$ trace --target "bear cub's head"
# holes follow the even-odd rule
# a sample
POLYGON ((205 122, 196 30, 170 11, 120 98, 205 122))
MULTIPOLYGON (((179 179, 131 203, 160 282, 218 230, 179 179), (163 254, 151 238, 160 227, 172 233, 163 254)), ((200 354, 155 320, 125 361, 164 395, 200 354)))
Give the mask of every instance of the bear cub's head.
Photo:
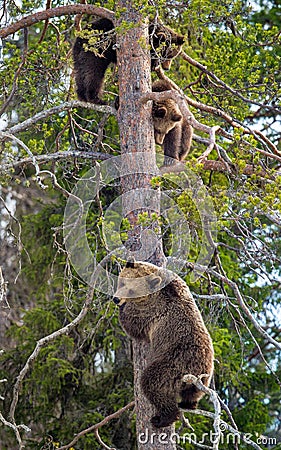
POLYGON ((150 295, 160 290, 167 285, 171 277, 170 272, 146 262, 128 262, 119 275, 117 289, 114 295, 113 301, 120 306, 124 303, 132 301, 136 303, 148 301, 150 295))
MULTIPOLYGON (((168 99, 160 101, 154 101, 153 103, 152 114, 154 127, 154 131, 155 141, 158 145, 162 145, 165 137, 167 133, 182 122, 183 117, 179 107, 175 101, 171 99, 168 99)), ((172 89, 169 83, 164 80, 158 80, 153 83, 152 88, 152 92, 161 92, 172 89)))

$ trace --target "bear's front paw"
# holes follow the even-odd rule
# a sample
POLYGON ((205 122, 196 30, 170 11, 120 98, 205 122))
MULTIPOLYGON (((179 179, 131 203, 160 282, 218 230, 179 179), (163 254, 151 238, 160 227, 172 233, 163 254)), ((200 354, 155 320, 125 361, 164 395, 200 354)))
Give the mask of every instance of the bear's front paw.
POLYGON ((197 408, 198 401, 187 401, 185 400, 178 403, 178 407, 182 409, 186 409, 193 410, 197 408))
POLYGON ((156 415, 151 418, 151 423, 157 428, 162 428, 167 427, 171 425, 180 418, 180 416, 179 409, 172 414, 168 415, 156 415))

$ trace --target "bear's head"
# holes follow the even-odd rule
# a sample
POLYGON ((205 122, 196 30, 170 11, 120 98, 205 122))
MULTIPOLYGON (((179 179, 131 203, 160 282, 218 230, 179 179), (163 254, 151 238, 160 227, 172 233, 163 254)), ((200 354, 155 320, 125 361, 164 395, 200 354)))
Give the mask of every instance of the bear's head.
POLYGON ((173 99, 167 99, 162 101, 157 102, 153 102, 152 115, 153 119, 154 129, 155 142, 161 146, 167 133, 177 125, 182 119, 182 115, 180 110, 178 106, 173 99))
POLYGON ((119 275, 117 289, 114 296, 114 302, 120 306, 125 302, 134 301, 135 303, 147 301, 150 295, 158 291, 167 285, 171 279, 171 272, 146 262, 128 262, 119 275))
POLYGON ((172 60, 181 53, 183 42, 184 44, 184 37, 168 27, 160 23, 155 24, 151 24, 149 28, 151 47, 151 55, 152 69, 154 70, 156 66, 160 64, 164 70, 169 70, 171 65, 172 60))

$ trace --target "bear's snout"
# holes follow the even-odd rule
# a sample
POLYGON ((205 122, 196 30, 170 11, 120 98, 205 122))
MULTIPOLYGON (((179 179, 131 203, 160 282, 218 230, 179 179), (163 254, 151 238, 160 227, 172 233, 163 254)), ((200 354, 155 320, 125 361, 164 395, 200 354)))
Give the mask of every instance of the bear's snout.
POLYGON ((117 297, 113 297, 113 301, 117 306, 120 302, 120 299, 117 297))

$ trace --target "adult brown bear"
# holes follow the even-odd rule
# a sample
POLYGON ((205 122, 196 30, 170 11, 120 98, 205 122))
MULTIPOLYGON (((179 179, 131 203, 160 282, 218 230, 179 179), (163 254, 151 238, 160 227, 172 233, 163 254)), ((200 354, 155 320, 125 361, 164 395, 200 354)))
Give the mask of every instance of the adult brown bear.
POLYGON ((186 409, 195 409, 199 400, 204 394, 191 384, 182 383, 182 379, 185 374, 191 374, 197 377, 206 374, 202 379, 203 383, 208 386, 213 373, 213 348, 210 336, 204 324, 202 317, 186 284, 180 277, 169 271, 146 262, 129 262, 120 274, 114 300, 120 307, 120 312, 119 316, 121 324, 127 334, 134 339, 147 342, 151 345, 147 365, 141 377, 141 386, 144 394, 156 409, 156 414, 150 420, 155 427, 165 427, 170 425, 179 418, 179 407, 186 409))
MULTIPOLYGON (((112 21, 105 18, 93 22, 91 27, 96 38, 95 51, 87 51, 85 47, 89 44, 89 40, 81 37, 77 37, 74 44, 73 49, 74 71, 77 89, 77 93, 79 100, 100 104, 105 104, 101 97, 104 78, 106 70, 110 63, 116 63, 116 51, 114 47, 115 39, 114 25, 112 21)), ((164 70, 169 69, 172 59, 180 53, 182 45, 184 41, 184 37, 167 27, 159 23, 155 24, 154 23, 149 26, 151 53, 151 69, 154 70, 157 65, 161 64, 164 70)))

